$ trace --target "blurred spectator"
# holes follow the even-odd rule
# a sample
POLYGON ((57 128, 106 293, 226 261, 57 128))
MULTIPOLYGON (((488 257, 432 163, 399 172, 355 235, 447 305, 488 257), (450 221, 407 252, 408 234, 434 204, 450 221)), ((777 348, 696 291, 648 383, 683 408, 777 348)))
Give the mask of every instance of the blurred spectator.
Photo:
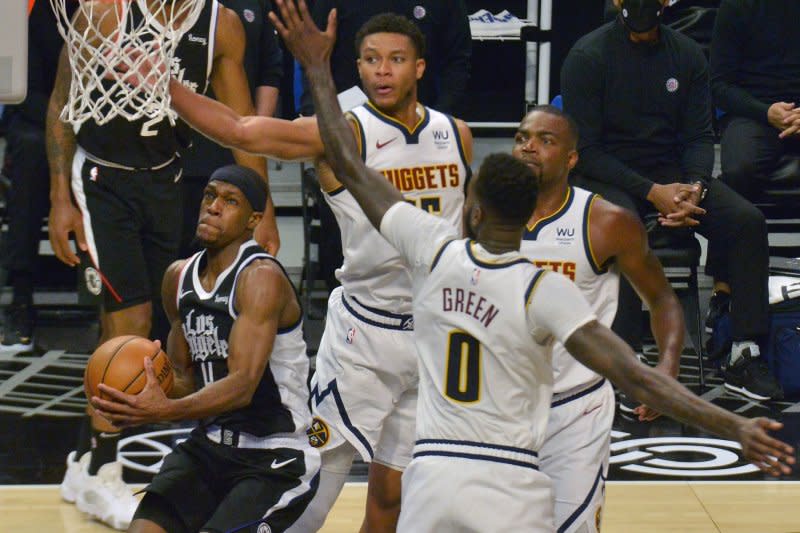
MULTIPOLYGON (((245 55, 243 65, 254 102, 256 115, 273 116, 276 110, 281 79, 283 74, 282 55, 274 29, 267 16, 272 7, 270 0, 220 0, 223 5, 237 13, 243 25, 246 38, 245 55)), ((189 134, 190 146, 181 151, 184 171, 181 188, 183 213, 182 233, 179 257, 185 257, 200 249, 192 246, 203 192, 209 176, 213 170, 235 162, 230 150, 215 143, 192 129, 189 134)), ((213 90, 209 87, 206 94, 214 99, 213 90)), ((260 226, 256 232, 256 239, 263 244, 259 236, 260 226)), ((261 173, 266 173, 266 159, 261 173)))
POLYGON ((720 118, 722 179, 735 190, 748 197, 758 192, 759 181, 764 180, 777 169, 782 156, 789 154, 800 156, 800 56, 800 43, 796 36, 796 24, 800 17, 800 3, 795 0, 723 0, 718 11, 711 47, 712 90, 715 106, 725 114, 720 118))
POLYGON ((28 77, 27 97, 21 104, 4 108, 8 123, 6 155, 8 175, 12 183, 7 198, 7 212, 8 230, 3 246, 2 263, 8 273, 13 290, 12 304, 6 309, 2 344, 0 342, 0 353, 28 352, 33 350, 34 311, 33 306, 33 281, 42 228, 42 221, 49 209, 49 171, 45 147, 45 121, 49 98, 54 86, 59 55, 63 44, 52 9, 48 1, 40 0, 33 5, 29 16, 28 77))
MULTIPOLYGON (((444 113, 458 116, 462 114, 459 108, 465 92, 469 75, 472 46, 467 9, 464 0, 375 0, 368 2, 356 0, 313 0, 312 15, 318 27, 325 28, 330 9, 337 8, 337 39, 331 56, 331 68, 336 89, 340 92, 360 84, 356 61, 358 56, 355 46, 355 35, 362 25, 373 16, 385 12, 391 12, 403 15, 416 23, 424 33, 426 44, 426 69, 422 79, 418 83, 418 102, 444 113)), ((326 202, 320 201, 321 242, 319 248, 320 273, 330 290, 339 285, 334 272, 342 263, 341 238, 337 222, 326 202)), ((314 114, 311 94, 303 77, 304 90, 301 96, 300 113, 306 117, 314 114)))
MULTIPOLYGON (((616 5, 623 8, 617 19, 598 28, 578 41, 568 55, 560 76, 565 110, 574 116, 580 128, 579 161, 576 167, 577 183, 644 217, 653 216, 668 235, 690 226, 709 240, 709 256, 721 259, 707 265, 707 272, 716 278, 716 288, 730 290, 734 343, 725 374, 725 386, 757 400, 782 397, 780 387, 767 370, 755 341, 767 332, 767 291, 768 249, 765 219, 759 210, 720 181, 711 179, 714 156, 709 83, 707 62, 700 47, 689 38, 659 23, 666 0, 615 0, 616 5)), ((615 329, 636 349, 641 348, 642 321, 641 303, 628 284, 621 294, 615 329)))

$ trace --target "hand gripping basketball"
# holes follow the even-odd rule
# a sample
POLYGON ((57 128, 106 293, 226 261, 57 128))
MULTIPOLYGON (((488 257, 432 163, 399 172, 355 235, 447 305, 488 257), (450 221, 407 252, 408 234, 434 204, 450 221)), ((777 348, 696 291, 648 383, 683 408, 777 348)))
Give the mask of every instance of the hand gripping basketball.
POLYGON ((140 393, 148 380, 145 372, 145 358, 149 358, 152 362, 154 373, 163 391, 168 394, 171 389, 174 379, 170 363, 167 356, 161 349, 160 344, 139 336, 129 335, 113 338, 98 347, 89 359, 84 376, 84 387, 88 400, 95 396, 104 398, 108 397, 98 389, 101 383, 125 393, 134 395, 140 393))

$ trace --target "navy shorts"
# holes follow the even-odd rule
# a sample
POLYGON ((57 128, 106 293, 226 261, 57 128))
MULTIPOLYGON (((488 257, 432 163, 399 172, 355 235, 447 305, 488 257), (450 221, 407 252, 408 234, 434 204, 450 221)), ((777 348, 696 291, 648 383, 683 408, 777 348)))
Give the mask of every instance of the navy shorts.
POLYGON ((95 271, 86 273, 87 290, 95 294, 103 293, 102 301, 106 311, 112 312, 143 303, 160 299, 162 278, 168 266, 177 259, 182 217, 179 186, 180 166, 177 160, 157 170, 126 170, 102 165, 90 160, 79 149, 73 163, 72 190, 75 201, 82 213, 89 252, 95 271))
MULTIPOLYGON (((299 518, 315 494, 318 483, 318 454, 307 462, 304 450, 289 448, 258 449, 233 447, 209 441, 199 430, 195 430, 188 439, 180 444, 165 458, 162 468, 145 490, 149 494, 156 494, 171 505, 174 517, 178 518, 188 531, 237 532, 283 532, 299 518)), ((159 523, 158 513, 148 513, 144 499, 134 518, 150 519, 163 527, 169 527, 169 523, 159 523)))

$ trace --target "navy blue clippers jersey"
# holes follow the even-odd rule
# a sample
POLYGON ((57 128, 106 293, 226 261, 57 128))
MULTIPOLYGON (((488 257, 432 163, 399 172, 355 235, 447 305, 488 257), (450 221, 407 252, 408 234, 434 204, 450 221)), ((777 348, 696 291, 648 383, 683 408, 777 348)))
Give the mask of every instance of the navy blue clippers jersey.
MULTIPOLYGON (((235 297, 236 284, 240 273, 255 260, 264 259, 277 261, 251 239, 242 245, 234 262, 218 277, 214 288, 209 292, 202 287, 199 276, 206 263, 206 251, 199 252, 189 259, 181 273, 178 288, 177 300, 184 336, 189 346, 194 369, 195 387, 199 389, 228 375, 229 336, 237 315, 235 297)), ((278 330, 268 364, 249 405, 202 421, 203 426, 216 425, 232 430, 259 436, 294 433, 305 428, 309 422, 307 378, 308 372, 308 360, 302 332, 302 320, 291 327, 278 330)))
MULTIPOLYGON (((76 135, 78 144, 89 154, 91 159, 139 169, 153 168, 162 164, 174 157, 182 140, 188 138, 188 127, 179 120, 174 126, 167 117, 146 118, 130 121, 122 117, 117 117, 101 126, 90 119, 82 124, 76 135)), ((206 91, 213 63, 217 20, 219 4, 216 0, 207 0, 195 23, 181 38, 171 65, 172 76, 194 91, 201 93, 206 91)), ((133 25, 142 17, 137 2, 131 2, 130 7, 135 12, 133 25)), ((112 82, 103 79, 104 90, 112 90, 112 82)))

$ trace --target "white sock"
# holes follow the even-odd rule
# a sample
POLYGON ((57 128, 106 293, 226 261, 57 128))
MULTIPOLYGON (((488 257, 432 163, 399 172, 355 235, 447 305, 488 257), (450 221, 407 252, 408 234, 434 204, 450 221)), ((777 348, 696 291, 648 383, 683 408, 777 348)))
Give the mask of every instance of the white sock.
POLYGON ((760 350, 758 344, 749 340, 741 341, 733 342, 731 351, 730 364, 733 364, 741 358, 745 349, 749 348, 749 352, 751 359, 760 356, 760 350))
POLYGON ((329 512, 338 497, 349 474, 356 450, 348 441, 343 444, 323 453, 321 457, 322 463, 318 488, 313 498, 299 519, 287 529, 285 533, 313 533, 321 529, 329 512))

